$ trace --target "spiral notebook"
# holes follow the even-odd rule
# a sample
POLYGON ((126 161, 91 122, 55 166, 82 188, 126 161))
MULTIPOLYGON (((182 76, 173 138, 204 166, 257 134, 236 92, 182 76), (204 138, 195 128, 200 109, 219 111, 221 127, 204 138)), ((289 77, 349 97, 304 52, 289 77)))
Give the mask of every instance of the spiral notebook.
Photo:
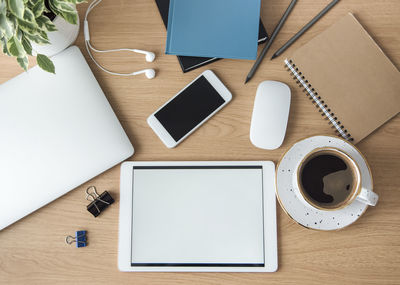
POLYGON ((299 85, 320 111, 340 136, 355 143, 360 141, 397 114, 400 110, 400 72, 351 13, 349 13, 325 31, 297 50, 284 61, 286 65, 299 85))

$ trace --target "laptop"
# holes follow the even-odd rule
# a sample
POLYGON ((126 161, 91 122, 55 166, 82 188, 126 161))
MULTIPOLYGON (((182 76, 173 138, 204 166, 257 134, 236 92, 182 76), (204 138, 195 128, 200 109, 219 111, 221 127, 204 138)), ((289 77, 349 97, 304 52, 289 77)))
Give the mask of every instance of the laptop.
POLYGON ((35 67, 0 85, 0 195, 2 203, 0 210, 0 230, 29 214, 133 155, 134 149, 83 56, 76 45, 51 58, 56 68, 56 74, 51 74, 35 67))

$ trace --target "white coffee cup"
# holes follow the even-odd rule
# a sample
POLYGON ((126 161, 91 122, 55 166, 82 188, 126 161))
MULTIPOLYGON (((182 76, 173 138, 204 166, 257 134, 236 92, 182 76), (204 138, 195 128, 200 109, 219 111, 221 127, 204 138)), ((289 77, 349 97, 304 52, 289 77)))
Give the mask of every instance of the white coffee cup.
MULTIPOLYGON (((351 204, 355 200, 371 206, 375 206, 379 198, 377 194, 371 189, 363 187, 362 183, 360 167, 352 157, 341 150, 333 147, 320 147, 312 150, 304 156, 304 157, 296 166, 293 176, 294 193, 303 204, 314 209, 329 211, 341 209, 351 204), (330 206, 314 199, 307 192, 302 182, 301 176, 304 166, 313 158, 323 154, 329 154, 339 158, 348 165, 352 174, 352 188, 345 193, 341 193, 345 199, 337 204, 330 206)), ((336 179, 333 177, 333 181, 336 179)))

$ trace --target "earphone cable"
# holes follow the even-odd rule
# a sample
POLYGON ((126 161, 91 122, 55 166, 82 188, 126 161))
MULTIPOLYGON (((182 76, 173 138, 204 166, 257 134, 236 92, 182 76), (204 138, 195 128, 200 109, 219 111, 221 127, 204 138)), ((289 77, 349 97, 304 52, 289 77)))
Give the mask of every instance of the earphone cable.
POLYGON ((113 72, 105 68, 100 64, 97 62, 93 55, 91 51, 93 50, 95 52, 102 53, 106 53, 124 51, 129 51, 134 52, 134 50, 133 49, 123 48, 115 49, 103 50, 99 50, 93 47, 90 42, 89 24, 87 19, 89 14, 97 5, 101 3, 102 0, 94 0, 94 1, 90 3, 85 14, 84 23, 84 31, 85 43, 86 49, 90 57, 97 66, 99 68, 103 71, 107 73, 112 75, 127 76, 131 76, 136 75, 134 71, 134 73, 121 73, 113 72))

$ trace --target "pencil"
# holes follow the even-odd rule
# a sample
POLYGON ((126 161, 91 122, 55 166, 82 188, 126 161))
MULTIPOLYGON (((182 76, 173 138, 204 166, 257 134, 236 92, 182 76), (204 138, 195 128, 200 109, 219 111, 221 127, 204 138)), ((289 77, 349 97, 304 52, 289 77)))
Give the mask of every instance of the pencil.
POLYGON ((308 23, 297 33, 288 41, 277 51, 275 53, 272 57, 271 59, 273 59, 277 57, 281 54, 299 38, 311 27, 321 18, 334 6, 340 1, 338 0, 334 0, 329 4, 316 16, 308 23))
POLYGON ((290 13, 294 7, 297 1, 298 0, 292 0, 286 11, 275 28, 271 36, 271 37, 267 43, 264 47, 260 54, 246 78, 245 84, 253 77, 255 73, 266 54, 273 42, 276 37, 283 26, 290 13))

